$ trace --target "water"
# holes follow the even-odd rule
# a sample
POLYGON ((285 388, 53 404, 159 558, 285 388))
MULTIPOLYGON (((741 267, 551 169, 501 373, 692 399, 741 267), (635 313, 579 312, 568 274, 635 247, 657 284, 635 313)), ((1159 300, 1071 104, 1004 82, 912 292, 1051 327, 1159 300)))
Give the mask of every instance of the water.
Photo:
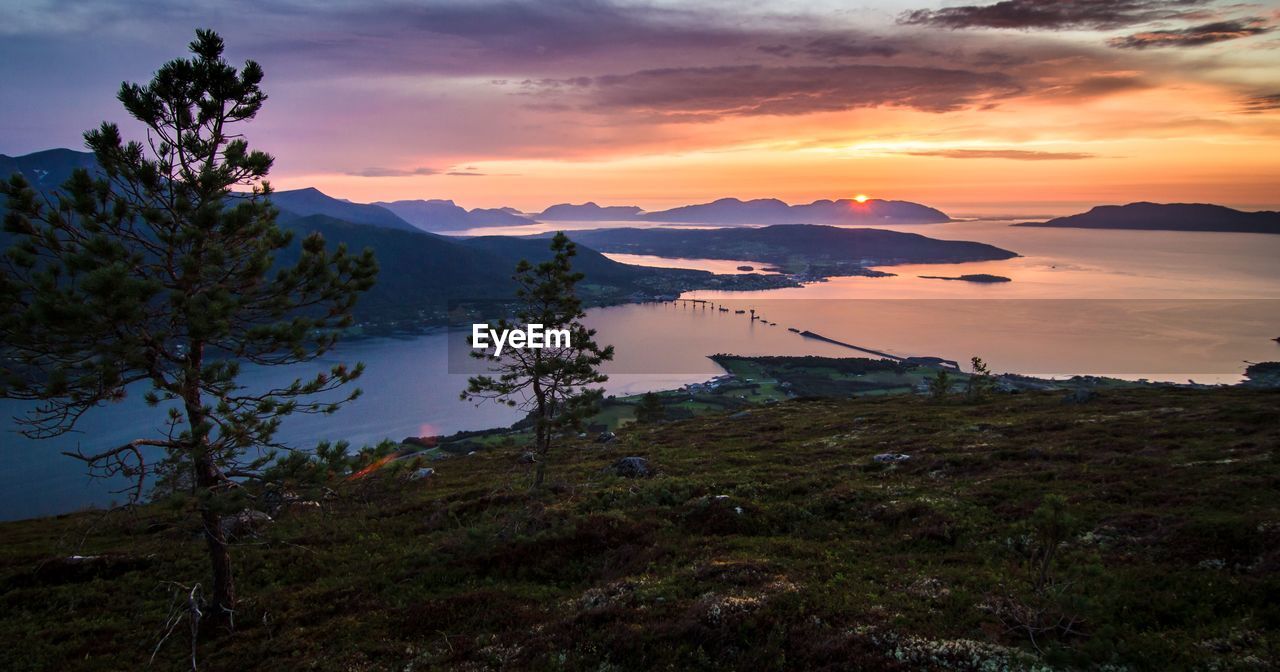
MULTIPOLYGON (((745 309, 754 307, 776 327, 701 305, 643 304, 592 310, 587 321, 599 330, 599 341, 617 346, 617 360, 608 366, 610 394, 630 394, 700 381, 721 372, 706 356, 713 353, 854 356, 861 354, 788 331, 788 326, 896 355, 934 355, 963 362, 978 354, 996 370, 1045 375, 1090 373, 1174 381, 1235 382, 1247 361, 1280 360, 1280 301, 1280 235, 1109 231, 1009 227, 1007 222, 976 221, 896 228, 939 238, 988 242, 1024 256, 997 262, 889 267, 895 278, 837 278, 800 288, 748 293, 692 292, 688 296, 745 309), (987 284, 920 279, 917 275, 951 275, 989 273, 1013 278, 1013 283, 987 284)), ((408 339, 377 339, 342 344, 331 361, 365 361, 364 397, 332 416, 291 418, 279 437, 304 449, 323 439, 347 439, 357 446, 375 441, 505 425, 518 418, 517 411, 492 405, 475 406, 457 400, 467 375, 449 372, 450 348, 458 362, 463 339, 442 332, 408 339)), ((25 405, 0 400, 0 520, 46 515, 112 502, 112 484, 87 480, 81 464, 58 453, 64 450, 99 450, 158 433, 160 416, 134 394, 123 402, 89 412, 74 435, 36 443, 16 435, 9 419, 25 405)), ((243 381, 253 389, 286 383, 302 373, 277 369, 246 368, 243 381)), ((685 259, 662 263, 724 272, 760 262, 685 259)), ((519 233, 600 227, 594 223, 522 227, 519 233)))

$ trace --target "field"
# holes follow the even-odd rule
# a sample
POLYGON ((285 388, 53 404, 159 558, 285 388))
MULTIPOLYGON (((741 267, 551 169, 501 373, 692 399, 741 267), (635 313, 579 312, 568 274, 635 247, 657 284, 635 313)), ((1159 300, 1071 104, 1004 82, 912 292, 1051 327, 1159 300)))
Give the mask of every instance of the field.
MULTIPOLYGON (((238 543, 233 554, 242 598, 234 634, 202 631, 194 650, 201 670, 684 669, 1273 669, 1280 655, 1280 467, 1280 393, 1235 388, 1211 390, 1110 388, 1086 403, 1064 404, 1061 391, 1000 394, 983 401, 933 401, 910 395, 788 400, 650 426, 624 425, 616 441, 571 440, 550 457, 548 488, 530 492, 531 466, 520 462, 518 444, 433 463, 435 475, 413 482, 393 468, 340 484, 318 506, 283 513, 238 543), (658 473, 649 479, 620 478, 607 468, 623 456, 643 456, 658 473), (885 452, 910 456, 897 464, 875 461, 885 452)), ((193 517, 170 507, 155 505, 107 516, 91 513, 0 525, 0 670, 143 670, 194 584, 208 579, 193 517), (85 569, 65 562, 70 555, 107 556, 85 569)), ((181 621, 156 653, 155 670, 190 667, 191 635, 181 621)))

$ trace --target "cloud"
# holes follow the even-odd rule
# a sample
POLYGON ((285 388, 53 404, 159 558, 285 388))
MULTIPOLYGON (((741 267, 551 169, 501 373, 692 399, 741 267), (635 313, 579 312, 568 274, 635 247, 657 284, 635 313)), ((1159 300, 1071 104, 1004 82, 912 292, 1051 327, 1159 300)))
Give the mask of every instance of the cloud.
MULTIPOLYGON (((711 120, 726 116, 795 115, 869 107, 892 106, 939 112, 989 104, 1023 92, 1022 86, 1005 74, 922 67, 861 65, 776 67, 746 65, 736 66, 668 68, 592 78, 587 86, 578 87, 588 100, 586 108, 608 112, 623 110, 688 121, 711 120)), ((554 84, 545 84, 553 92, 558 91, 554 84)))
POLYGON ((938 150, 902 152, 907 155, 961 159, 1002 159, 1032 161, 1059 160, 1079 160, 1096 158, 1096 155, 1088 153, 1035 151, 1000 149, 943 149, 938 150))
POLYGON ((1035 29, 1059 30, 1080 28, 1111 29, 1159 20, 1200 15, 1193 10, 1207 4, 1209 0, 1003 0, 990 5, 966 5, 933 10, 921 9, 906 12, 899 17, 899 23, 927 25, 954 29, 975 28, 1035 29))
POLYGON ((1181 29, 1161 30, 1142 32, 1123 37, 1118 37, 1108 41, 1108 45, 1116 48, 1141 49, 1156 47, 1194 47, 1263 34, 1270 32, 1275 28, 1264 19, 1259 17, 1248 18, 1204 24, 1181 29))
POLYGON ((758 47, 758 51, 785 58, 801 55, 823 60, 836 60, 848 58, 877 57, 892 57, 902 52, 900 47, 877 40, 862 40, 833 35, 813 39, 798 47, 785 44, 765 45, 758 47))
POLYGON ((1253 96, 1244 101, 1244 111, 1248 113, 1260 113, 1280 110, 1280 92, 1274 94, 1253 96))
POLYGON ((1091 98, 1129 91, 1151 88, 1152 84, 1140 76, 1125 74, 1104 74, 1084 78, 1066 85, 1048 90, 1048 94, 1077 98, 1091 98))
POLYGON ((371 167, 345 173, 348 175, 359 177, 396 177, 435 175, 441 172, 436 169, 425 167, 420 167, 404 169, 371 167))
POLYGON ((476 177, 483 176, 488 176, 488 174, 482 172, 462 170, 455 170, 445 173, 445 175, 450 176, 476 177))

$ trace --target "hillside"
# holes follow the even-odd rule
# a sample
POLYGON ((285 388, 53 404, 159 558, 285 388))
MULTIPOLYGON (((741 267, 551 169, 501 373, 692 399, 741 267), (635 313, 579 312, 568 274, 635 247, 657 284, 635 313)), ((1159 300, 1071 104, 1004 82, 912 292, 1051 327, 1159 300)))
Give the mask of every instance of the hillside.
POLYGON ((275 192, 271 195, 272 203, 282 211, 302 216, 321 215, 354 223, 408 231, 417 231, 418 229, 389 210, 376 205, 356 203, 331 197, 314 188, 301 189, 275 192))
MULTIPOLYGON (((203 633, 195 646, 200 670, 781 669, 847 670, 1264 669, 1277 656, 1274 634, 1280 625, 1280 470, 1275 462, 1277 394, 1245 390, 1135 389, 1105 391, 1097 401, 1064 405, 1061 393, 1003 394, 987 402, 937 404, 915 397, 788 401, 750 410, 621 431, 610 444, 576 441, 554 454, 545 491, 529 492, 530 469, 514 445, 433 463, 434 476, 413 482, 387 468, 366 479, 338 483, 318 507, 296 507, 235 544, 234 561, 243 600, 233 634, 203 633), (643 456, 657 472, 651 479, 611 476, 606 468, 624 456, 643 456), (1045 589, 1035 591, 1031 561, 1053 539, 1045 589), (1061 515, 1042 514, 1048 494, 1062 496, 1061 515), (878 453, 910 456, 896 465, 874 461, 878 453)), ((122 516, 75 515, 0 525, 0 640, 0 670, 113 670, 146 668, 181 589, 203 579, 207 566, 190 517, 159 505, 122 516)), ((156 653, 154 669, 187 669, 191 650, 184 621, 156 653)))
POLYGON ((1112 205, 1095 207, 1084 213, 1052 219, 1044 222, 1025 222, 1013 226, 1064 228, 1153 230, 1258 233, 1280 234, 1280 212, 1270 211, 1246 212, 1218 205, 1177 203, 1167 204, 1140 202, 1120 206, 1112 205))
MULTIPOLYGON (((331 245, 344 244, 356 251, 369 247, 374 250, 381 270, 376 285, 359 298, 354 312, 358 321, 365 322, 364 332, 406 331, 445 324, 450 301, 483 304, 507 302, 517 289, 510 276, 520 260, 541 261, 551 257, 546 239, 495 236, 457 239, 416 230, 408 231, 352 223, 322 215, 302 217, 282 212, 279 223, 297 232, 297 243, 277 257, 280 264, 292 263, 297 257, 300 241, 308 232, 320 232, 331 245)), ((764 289, 795 285, 794 281, 780 276, 744 275, 716 275, 705 271, 637 266, 616 262, 581 244, 573 265, 589 277, 578 289, 587 307, 661 295, 674 295, 690 289, 764 289)))
MULTIPOLYGON (((575 240, 600 251, 663 256, 757 261, 772 263, 792 272, 813 272, 813 266, 844 265, 852 268, 903 263, 942 263, 1016 258, 1016 253, 983 243, 939 240, 917 234, 875 229, 850 229, 828 226, 802 225, 776 225, 759 228, 685 229, 658 228, 654 229, 622 228, 575 232, 575 240)), ((832 274, 839 274, 839 269, 826 269, 832 274)))
POLYGON ((22 173, 36 190, 47 190, 61 186, 72 174, 76 169, 83 168, 93 170, 97 167, 96 161, 91 153, 58 148, 33 153, 16 157, 0 154, 0 179, 6 180, 14 173, 22 173))
MULTIPOLYGON (((376 285, 359 299, 355 311, 358 321, 442 324, 444 320, 448 301, 510 298, 516 290, 510 276, 520 259, 539 261, 551 257, 545 240, 487 237, 459 240, 415 230, 407 231, 352 223, 322 215, 303 217, 284 213, 279 220, 282 226, 298 231, 298 240, 312 231, 321 233, 330 244, 346 244, 350 250, 374 249, 381 270, 376 285)), ((719 286, 720 278, 707 272, 678 269, 662 269, 621 264, 587 248, 580 248, 574 265, 588 273, 591 279, 581 292, 588 306, 622 302, 633 294, 674 294, 687 288, 719 286)), ((297 243, 278 257, 278 262, 285 265, 295 260, 299 249, 297 243)))

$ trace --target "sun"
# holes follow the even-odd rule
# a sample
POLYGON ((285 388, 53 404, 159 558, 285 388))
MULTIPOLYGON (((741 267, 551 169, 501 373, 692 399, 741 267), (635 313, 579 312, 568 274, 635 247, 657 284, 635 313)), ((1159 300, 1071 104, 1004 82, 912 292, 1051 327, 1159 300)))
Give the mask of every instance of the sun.
POLYGON ((868 196, 864 194, 859 194, 854 197, 855 201, 859 203, 864 203, 868 200, 868 196))

